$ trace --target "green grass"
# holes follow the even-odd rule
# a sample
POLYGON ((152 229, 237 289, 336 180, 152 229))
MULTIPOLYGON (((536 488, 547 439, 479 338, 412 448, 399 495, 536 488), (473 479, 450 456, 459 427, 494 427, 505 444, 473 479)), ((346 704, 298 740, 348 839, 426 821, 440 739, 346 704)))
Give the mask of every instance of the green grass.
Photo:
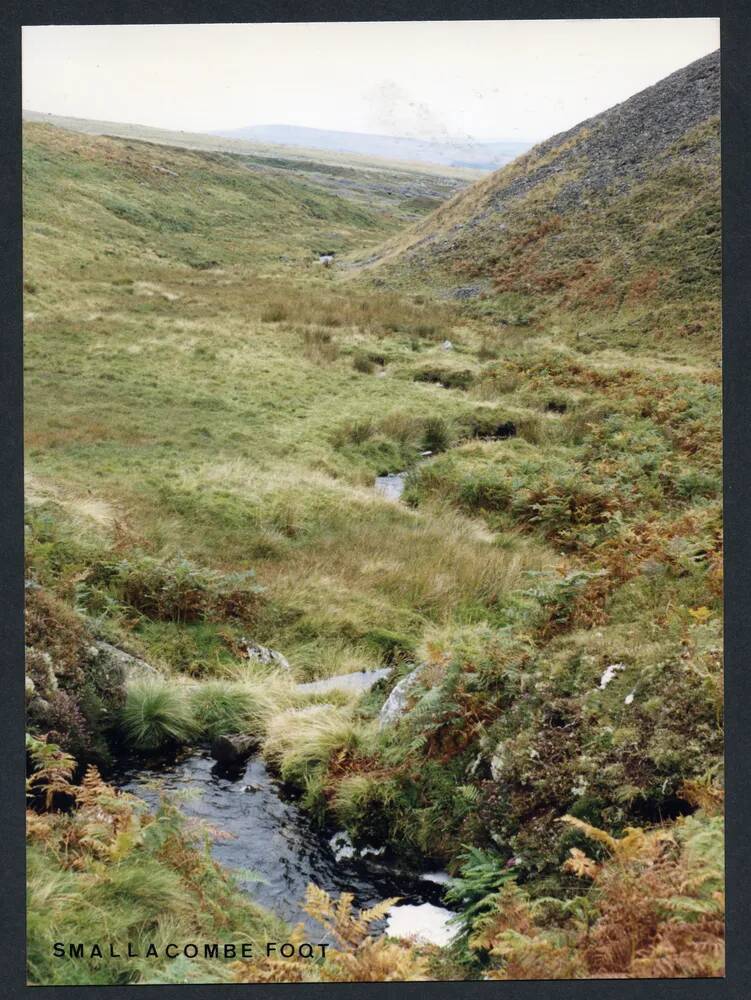
POLYGON ((142 679, 133 683, 128 688, 125 705, 122 710, 121 724, 127 744, 140 751, 154 751, 189 742, 195 733, 195 724, 184 688, 165 678, 142 679))

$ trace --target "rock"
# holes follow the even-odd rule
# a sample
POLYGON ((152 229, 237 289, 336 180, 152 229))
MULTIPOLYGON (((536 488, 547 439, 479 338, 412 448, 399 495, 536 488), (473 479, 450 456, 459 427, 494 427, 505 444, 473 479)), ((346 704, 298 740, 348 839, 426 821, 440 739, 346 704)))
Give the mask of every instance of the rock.
POLYGON ((666 564, 654 559, 645 559, 639 565, 639 571, 641 575, 651 576, 664 574, 668 568, 666 564))
POLYGON ((338 831, 330 838, 329 843, 334 855, 336 861, 347 860, 354 858, 362 858, 370 855, 378 857, 382 855, 386 850, 385 846, 377 847, 366 845, 358 848, 353 843, 349 835, 346 831, 338 831))
POLYGON ((616 677, 617 673, 625 669, 626 665, 622 663, 615 663, 606 667, 605 670, 601 676, 599 685, 600 689, 605 689, 610 682, 616 677))
POLYGON ((462 286, 453 290, 451 294, 452 298, 460 300, 465 300, 477 297, 481 294, 481 288, 478 286, 462 286))
POLYGON ((506 745, 501 741, 496 747, 490 762, 490 766, 491 776, 494 781, 500 780, 505 762, 504 750, 506 745))
POLYGON ((212 758, 221 764, 226 766, 242 762, 251 754, 258 745, 258 737, 247 734, 235 735, 226 734, 218 737, 212 741, 210 751, 212 758))
POLYGON ((249 660, 265 665, 274 665, 285 671, 291 671, 291 666, 285 657, 277 651, 259 644, 251 643, 246 646, 246 653, 249 660))
POLYGON ((450 351, 454 349, 453 344, 449 339, 445 339, 441 346, 442 350, 446 351, 450 351))
POLYGON ((46 697, 58 690, 58 681, 51 656, 48 652, 31 647, 27 647, 25 653, 27 683, 26 688, 28 693, 30 682, 33 687, 33 692, 40 697, 46 697))
POLYGON ((425 665, 420 665, 395 685, 381 709, 378 717, 379 729, 394 722, 404 713, 412 690, 416 684, 425 665))
POLYGON ((449 873, 443 870, 436 870, 438 871, 424 872, 419 876, 422 880, 441 885, 450 885, 453 880, 449 873))
POLYGON ((348 834, 344 831, 339 831, 331 837, 329 843, 333 852, 336 861, 347 860, 353 858, 357 852, 348 834))
POLYGON ((127 680, 145 676, 155 676, 160 673, 156 668, 147 662, 103 640, 97 640, 89 650, 91 659, 98 662, 98 666, 104 666, 107 659, 118 670, 122 673, 123 677, 127 680))

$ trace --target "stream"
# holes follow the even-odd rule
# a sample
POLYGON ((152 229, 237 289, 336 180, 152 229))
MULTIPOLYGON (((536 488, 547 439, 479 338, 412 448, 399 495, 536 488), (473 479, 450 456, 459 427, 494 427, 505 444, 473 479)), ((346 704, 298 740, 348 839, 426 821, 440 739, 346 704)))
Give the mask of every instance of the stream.
POLYGON ((212 857, 226 868, 234 871, 241 887, 255 902, 292 924, 302 921, 315 940, 321 940, 321 928, 304 913, 301 907, 309 881, 336 896, 345 891, 353 892, 357 907, 368 907, 387 897, 398 896, 404 901, 377 930, 387 929, 393 934, 416 935, 436 943, 446 943, 452 935, 445 922, 452 914, 441 905, 447 876, 441 872, 418 873, 387 863, 375 849, 366 848, 358 856, 345 834, 319 830, 271 774, 259 756, 252 757, 240 772, 228 772, 215 763, 204 750, 146 769, 141 761, 120 771, 115 783, 154 806, 159 802, 160 790, 173 797, 186 817, 208 823, 212 828, 212 857))
POLYGON ((374 488, 386 498, 394 500, 399 500, 403 493, 407 475, 407 471, 389 474, 376 477, 374 484, 374 488))
POLYGON ((398 472, 381 475, 376 477, 373 484, 375 490, 388 499, 395 500, 400 500, 405 488, 407 477, 412 470, 423 463, 434 454, 431 450, 421 451, 418 460, 409 468, 398 472))

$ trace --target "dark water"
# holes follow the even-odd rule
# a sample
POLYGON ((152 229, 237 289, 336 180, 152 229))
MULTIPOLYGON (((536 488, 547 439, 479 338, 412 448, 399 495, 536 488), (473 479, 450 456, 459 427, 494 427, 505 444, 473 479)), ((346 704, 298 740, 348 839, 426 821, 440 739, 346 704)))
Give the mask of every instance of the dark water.
POLYGON ((147 786, 156 780, 167 795, 188 792, 188 797, 177 804, 186 817, 205 821, 231 837, 213 836, 212 856, 226 868, 235 870, 243 890, 262 906, 291 923, 302 921, 320 936, 320 927, 304 914, 301 907, 309 881, 332 893, 353 892, 356 906, 367 907, 387 897, 400 896, 405 903, 440 905, 444 886, 425 880, 416 873, 393 870, 377 855, 337 859, 330 842, 333 831, 321 832, 292 800, 284 796, 280 783, 274 780, 259 757, 252 758, 240 774, 227 774, 204 751, 152 770, 142 767, 121 770, 114 783, 154 805, 159 799, 159 790, 147 786), (264 881, 248 877, 248 870, 264 881))

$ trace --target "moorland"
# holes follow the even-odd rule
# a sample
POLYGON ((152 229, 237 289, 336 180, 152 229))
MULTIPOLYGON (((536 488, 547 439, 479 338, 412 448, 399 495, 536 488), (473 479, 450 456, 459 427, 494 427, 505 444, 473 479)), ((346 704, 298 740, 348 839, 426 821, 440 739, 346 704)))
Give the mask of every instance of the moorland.
POLYGON ((29 979, 37 983, 705 976, 722 972, 722 611, 720 273, 718 56, 714 54, 481 179, 412 165, 186 148, 29 122, 24 129, 27 667, 29 780, 29 979), (167 800, 153 811, 107 782, 120 757, 183 753, 225 733, 251 734, 260 757, 317 823, 345 831, 354 845, 380 845, 406 865, 447 868, 457 934, 448 946, 415 943, 370 931, 387 906, 366 912, 311 885, 306 906, 338 942, 325 961, 55 962, 51 946, 65 927, 66 939, 192 940, 256 941, 291 933, 211 858, 210 842, 167 800), (370 690, 300 688, 305 682, 388 669, 370 690), (376 477, 405 474, 401 497, 382 495, 376 477), (281 652, 286 663, 248 655, 248 645, 281 652))

